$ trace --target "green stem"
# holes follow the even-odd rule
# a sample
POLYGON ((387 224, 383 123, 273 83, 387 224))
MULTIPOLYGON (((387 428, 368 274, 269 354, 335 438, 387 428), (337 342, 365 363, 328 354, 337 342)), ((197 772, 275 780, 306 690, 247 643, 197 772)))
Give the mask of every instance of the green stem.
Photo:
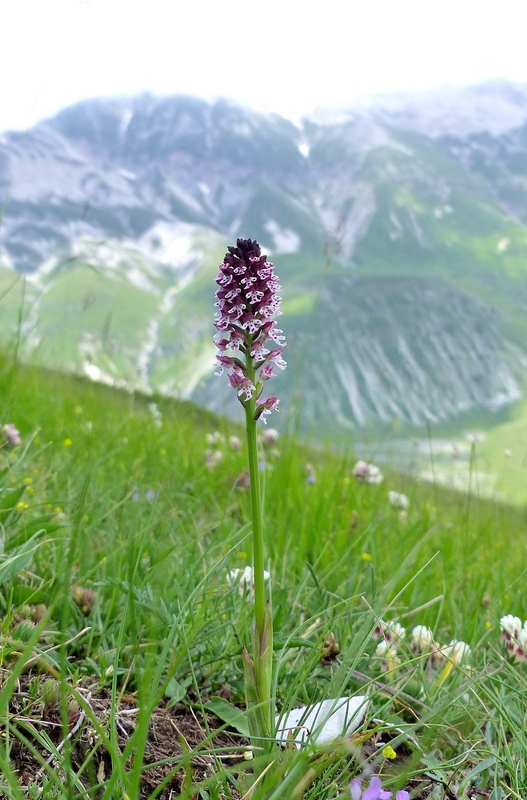
MULTIPOLYGON (((270 752, 272 748, 271 739, 273 728, 272 681, 273 629, 270 606, 266 601, 266 593, 264 573, 264 547, 262 498, 258 452, 255 392, 245 404, 252 518, 253 528, 253 570, 255 621, 255 627, 253 639, 254 679, 259 710, 256 734, 259 740, 258 745, 262 747, 262 739, 268 739, 263 745, 265 751, 270 752)), ((246 376, 256 386, 255 366, 251 357, 249 344, 246 350, 246 376)))
MULTIPOLYGON (((264 631, 265 599, 263 526, 262 501, 259 467, 257 435, 257 424, 254 419, 256 411, 256 400, 254 396, 247 401, 245 407, 250 483, 251 508, 253 528, 253 578, 254 584, 256 628, 261 638, 264 631)), ((247 376, 254 385, 255 377, 255 372, 252 360, 248 355, 247 360, 247 376)))

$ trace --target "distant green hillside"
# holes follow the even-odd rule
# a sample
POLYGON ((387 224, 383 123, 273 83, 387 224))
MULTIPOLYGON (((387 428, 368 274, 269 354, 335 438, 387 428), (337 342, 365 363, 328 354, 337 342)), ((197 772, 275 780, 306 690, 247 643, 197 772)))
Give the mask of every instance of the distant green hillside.
POLYGON ((524 396, 527 359, 527 219, 521 201, 526 182, 522 164, 527 157, 527 95, 522 88, 490 84, 451 94, 448 119, 438 126, 434 104, 425 96, 399 108, 373 104, 337 119, 310 119, 297 126, 274 115, 258 114, 223 101, 213 104, 185 97, 97 101, 80 104, 35 127, 24 139, 7 133, 0 143, 0 186, 7 193, 2 229, 0 336, 19 336, 22 357, 45 366, 78 372, 104 382, 191 399, 221 413, 233 414, 228 384, 214 377, 213 323, 214 279, 225 249, 239 235, 257 238, 272 258, 281 279, 288 368, 276 381, 276 390, 304 432, 316 430, 321 435, 406 425, 443 424, 508 407, 524 396), (484 122, 483 109, 491 108, 498 97, 505 117, 484 122), (14 286, 13 265, 27 278, 14 286))

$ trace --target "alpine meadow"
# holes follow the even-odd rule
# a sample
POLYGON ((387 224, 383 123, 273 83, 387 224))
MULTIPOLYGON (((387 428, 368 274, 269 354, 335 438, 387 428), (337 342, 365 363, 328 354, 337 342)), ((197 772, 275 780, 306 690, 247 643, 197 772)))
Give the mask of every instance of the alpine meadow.
POLYGON ((527 609, 524 590, 527 562, 527 259, 527 86, 503 82, 367 101, 352 111, 291 121, 237 106, 180 96, 84 101, 22 134, 8 131, 0 136, 0 750, 0 797, 10 800, 501 800, 527 797, 527 609))

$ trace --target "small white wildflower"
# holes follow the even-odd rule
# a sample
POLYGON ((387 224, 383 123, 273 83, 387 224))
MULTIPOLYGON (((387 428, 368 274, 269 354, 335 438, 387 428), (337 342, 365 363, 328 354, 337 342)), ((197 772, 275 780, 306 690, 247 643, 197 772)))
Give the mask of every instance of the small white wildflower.
POLYGON ((502 635, 509 654, 513 656, 516 661, 523 661, 527 660, 527 622, 524 622, 523 627, 520 618, 509 614, 500 619, 500 626, 502 630, 502 635))
POLYGON ((406 630, 400 623, 395 620, 386 621, 380 620, 374 631, 374 635, 381 636, 389 644, 395 644, 405 639, 406 635, 406 630))
POLYGON ((406 629, 398 622, 393 620, 386 623, 384 634, 385 638, 389 641, 404 640, 406 636, 406 629))
POLYGON ((213 469, 216 465, 223 457, 222 451, 218 450, 213 451, 209 449, 205 451, 205 461, 206 465, 209 469, 213 469))
POLYGON ((20 436, 20 433, 13 423, 3 424, 2 429, 4 437, 4 443, 9 447, 14 447, 22 445, 22 440, 20 436))
POLYGON ((230 570, 226 575, 226 579, 227 583, 231 586, 235 584, 241 571, 239 568, 235 568, 237 569, 230 570))
POLYGON ((404 494, 392 490, 388 492, 388 498, 390 505, 394 508, 401 509, 405 510, 409 508, 410 503, 409 498, 404 494))
POLYGON ((397 642, 389 642, 384 639, 382 639, 378 644, 375 651, 375 656, 380 659, 382 659, 381 666, 382 671, 391 671, 400 664, 400 660, 397 654, 397 642))
POLYGON ((215 432, 207 434, 206 437, 207 444, 212 445, 219 444, 223 444, 225 441, 225 437, 219 431, 215 431, 215 432))
POLYGON ((505 449, 504 451, 504 455, 506 458, 510 458, 512 455, 512 451, 509 449, 505 449))
MULTIPOLYGON (((254 588, 253 571, 251 566, 246 566, 243 571, 237 568, 228 572, 226 576, 226 580, 229 585, 232 586, 236 585, 240 595, 244 595, 248 590, 252 597, 254 594, 254 588)), ((270 577, 270 573, 266 570, 264 570, 264 580, 268 581, 270 577)))
POLYGON ((242 445, 242 441, 239 437, 235 435, 231 435, 229 438, 229 445, 232 450, 237 451, 241 450, 242 445))
POLYGON ((411 632, 411 648, 420 653, 428 652, 431 648, 433 643, 433 635, 431 629, 424 625, 416 625, 411 632))
POLYGON ((451 661, 456 664, 460 664, 467 660, 470 656, 472 651, 468 644, 462 641, 454 639, 450 643, 450 644, 442 649, 445 656, 451 661))
POLYGON ((384 638, 378 644, 375 651, 375 656, 380 657, 384 657, 389 649, 393 649, 388 644, 384 638))
POLYGON ((270 428, 263 431, 262 435, 262 439, 263 443, 267 445, 271 445, 276 444, 279 438, 279 433, 276 429, 270 428))
POLYGON ((383 481, 383 476, 380 470, 376 465, 367 463, 367 462, 360 460, 355 464, 352 473, 358 483, 379 484, 383 481))
POLYGON ((525 627, 520 630, 517 644, 514 651, 514 656, 517 661, 527 661, 527 628, 525 627))
POLYGON ((504 640, 508 643, 512 641, 518 641, 520 632, 522 628, 522 624, 520 618, 509 614, 500 619, 500 627, 501 627, 504 640))

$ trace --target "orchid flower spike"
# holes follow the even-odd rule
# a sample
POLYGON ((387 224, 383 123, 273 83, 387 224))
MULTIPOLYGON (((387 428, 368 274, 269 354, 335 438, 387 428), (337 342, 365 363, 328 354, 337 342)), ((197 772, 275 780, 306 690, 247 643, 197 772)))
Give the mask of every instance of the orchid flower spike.
POLYGON ((273 318, 280 315, 281 298, 278 294, 281 288, 272 263, 262 254, 258 242, 250 239, 238 239, 235 247, 229 247, 217 277, 215 325, 218 331, 214 341, 220 353, 215 357, 219 363, 218 375, 227 370, 231 385, 236 389, 239 400, 246 409, 254 396, 255 400, 254 419, 263 418, 278 408, 279 399, 275 396, 261 398, 264 382, 275 376, 274 368, 285 369, 286 363, 281 356, 286 340, 273 318))

